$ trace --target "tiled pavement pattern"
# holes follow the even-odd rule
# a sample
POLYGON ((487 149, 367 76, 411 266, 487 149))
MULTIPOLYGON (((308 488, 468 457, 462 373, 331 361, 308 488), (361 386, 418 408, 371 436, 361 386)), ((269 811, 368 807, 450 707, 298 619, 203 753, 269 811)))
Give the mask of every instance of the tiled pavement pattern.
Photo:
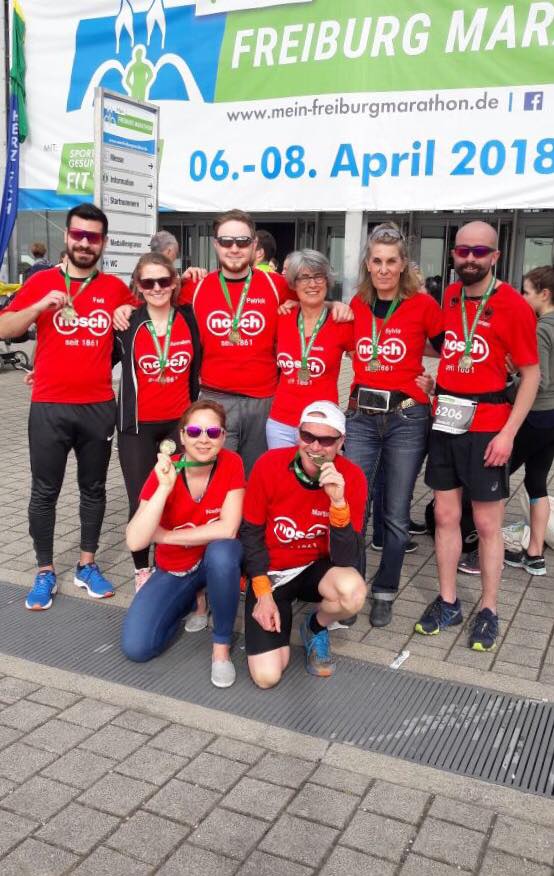
MULTIPOLYGON (((554 696, 554 561, 551 551, 547 553, 548 575, 534 578, 522 570, 505 567, 499 605, 501 624, 499 646, 493 654, 474 653, 467 648, 465 625, 436 637, 423 638, 413 632, 413 625, 425 607, 436 595, 436 566, 431 538, 425 536, 418 539, 418 552, 406 556, 400 594, 395 604, 393 622, 385 629, 370 629, 366 609, 352 629, 333 633, 335 650, 356 658, 388 664, 401 649, 410 650, 410 668, 462 681, 469 681, 525 694, 554 696)), ((2 418, 0 424, 0 507, 3 512, 3 524, 0 528, 0 579, 29 587, 34 574, 34 559, 28 531, 27 508, 29 485, 26 422, 29 395, 20 372, 0 371, 2 418)), ((117 587, 116 602, 127 605, 132 596, 132 566, 124 541, 127 501, 115 447, 108 482, 108 505, 98 557, 99 565, 117 587)), ((56 562, 62 592, 77 596, 83 594, 71 582, 79 541, 78 501, 74 461, 71 456, 58 508, 56 535, 56 562)), ((477 603, 480 593, 480 578, 459 574, 459 592, 466 620, 477 603)), ((420 476, 414 496, 413 515, 420 522, 430 494, 420 476)), ((508 506, 507 523, 523 519, 517 490, 508 506)), ((368 569, 378 566, 379 555, 368 549, 368 569)), ((344 399, 348 384, 348 370, 345 366, 341 380, 341 394, 344 399)), ((519 474, 513 480, 513 486, 522 482, 519 474)))
POLYGON ((68 673, 59 674, 59 687, 41 684, 30 670, 27 676, 0 676, 0 871, 3 876, 75 874, 131 876, 156 873, 168 876, 305 876, 317 873, 326 876, 450 876, 473 873, 488 876, 553 876, 554 848, 551 802, 403 763, 401 772, 386 768, 387 759, 280 730, 273 743, 259 731, 241 732, 240 725, 227 736, 175 722, 167 708, 144 710, 130 708, 124 700, 87 697, 77 682, 64 685, 68 673))

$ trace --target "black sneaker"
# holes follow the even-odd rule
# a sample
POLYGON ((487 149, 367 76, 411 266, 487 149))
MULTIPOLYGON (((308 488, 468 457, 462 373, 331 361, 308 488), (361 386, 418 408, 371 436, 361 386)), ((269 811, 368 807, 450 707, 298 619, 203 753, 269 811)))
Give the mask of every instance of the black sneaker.
POLYGON ((436 635, 441 631, 451 626, 455 626, 461 624, 463 619, 460 602, 457 598, 454 604, 445 603, 440 594, 433 602, 429 604, 419 621, 415 624, 414 628, 415 632, 425 635, 436 635))
POLYGON ((370 546, 373 551, 378 552, 382 552, 383 548, 383 544, 376 541, 376 540, 372 539, 370 546))
POLYGON ((541 576, 546 574, 545 560, 543 555, 530 556, 525 550, 523 554, 522 564, 526 571, 531 574, 537 576, 541 576))
POLYGON ((426 523, 418 523, 410 519, 409 524, 409 531, 408 529, 410 535, 423 535, 428 533, 428 529, 426 523))
POLYGON ((380 599, 374 597, 372 601, 369 617, 369 620, 372 627, 380 628, 388 625, 392 619, 392 613, 393 601, 380 599))
POLYGON ((523 559, 524 551, 522 550, 516 551, 505 548, 504 553, 504 560, 505 564, 509 566, 518 568, 523 566, 523 559))
POLYGON ((464 574, 477 575, 481 574, 478 548, 461 556, 457 569, 464 574))
POLYGON ((490 609, 486 608, 478 612, 472 620, 470 628, 469 639, 469 647, 473 650, 484 652, 488 652, 493 651, 496 647, 496 640, 499 630, 499 623, 497 615, 493 613, 490 609))

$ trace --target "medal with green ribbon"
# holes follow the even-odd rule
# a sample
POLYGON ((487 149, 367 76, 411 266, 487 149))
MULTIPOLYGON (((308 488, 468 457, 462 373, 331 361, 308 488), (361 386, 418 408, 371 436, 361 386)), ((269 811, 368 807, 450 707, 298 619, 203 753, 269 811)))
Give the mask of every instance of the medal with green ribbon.
POLYGON ((308 359, 318 334, 327 316, 327 308, 324 306, 313 329, 310 339, 306 343, 304 318, 301 310, 298 316, 298 327, 300 339, 301 351, 301 363, 298 372, 298 383, 301 385, 309 385, 311 375, 310 373, 308 359))
POLYGON ((472 369, 474 362, 471 354, 472 350, 474 334, 480 317, 494 289, 496 280, 493 276, 488 287, 480 301, 470 330, 468 332, 468 324, 466 310, 466 292, 465 287, 462 287, 461 298, 461 309, 462 323, 464 338, 464 352, 458 362, 458 370, 467 374, 472 369))
POLYGON ((78 316, 74 306, 74 302, 78 295, 82 293, 90 284, 98 274, 97 270, 93 271, 80 285, 77 291, 72 297, 70 292, 71 286, 71 279, 66 268, 64 272, 64 276, 67 298, 68 296, 68 303, 63 306, 61 310, 62 317, 67 320, 71 320, 78 316))
POLYGON ((377 328, 377 320, 375 315, 374 304, 371 308, 372 320, 372 349, 371 358, 365 369, 372 372, 379 372, 381 365, 378 357, 379 353, 379 341, 383 330, 386 325, 399 305, 401 299, 397 295, 390 303, 379 330, 377 328))
MULTIPOLYGON (((319 470, 315 477, 311 477, 302 469, 299 452, 297 453, 293 461, 293 467, 296 477, 303 483, 312 487, 319 486, 318 482, 319 480, 319 470)), ((325 461, 325 457, 321 456, 316 459, 311 459, 319 469, 325 461)))
POLYGON ((219 277, 220 285, 231 314, 231 328, 227 339, 233 344, 237 344, 241 342, 240 323, 243 310, 248 294, 253 275, 251 269, 245 280, 243 289, 236 310, 234 311, 226 280, 222 272, 220 272, 219 277))
MULTIPOLYGON (((205 461, 201 461, 187 460, 183 454, 179 460, 172 461, 177 472, 187 468, 202 467, 212 465, 216 462, 216 459, 205 461)), ((159 451, 164 454, 170 456, 174 454, 177 446, 174 440, 169 438, 166 438, 161 441, 159 445, 159 451)))
POLYGON ((146 324, 152 338, 159 364, 159 370, 158 383, 166 383, 166 378, 164 372, 168 364, 171 333, 175 312, 171 307, 168 315, 163 352, 153 323, 150 319, 146 324))

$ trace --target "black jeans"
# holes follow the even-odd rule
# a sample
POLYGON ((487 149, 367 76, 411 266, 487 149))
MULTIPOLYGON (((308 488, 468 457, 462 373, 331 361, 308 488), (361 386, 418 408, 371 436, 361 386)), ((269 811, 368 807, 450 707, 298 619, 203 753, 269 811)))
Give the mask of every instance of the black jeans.
MULTIPOLYGON (((119 458, 129 502, 129 520, 138 509, 140 492, 147 478, 156 464, 159 442, 165 438, 170 438, 174 440, 178 449, 180 445, 178 429, 178 419, 169 421, 139 422, 138 427, 138 433, 118 432, 118 439, 119 458)), ((148 567, 150 549, 148 547, 132 553, 135 569, 148 567)))
POLYGON ((77 462, 77 475, 80 494, 81 551, 96 553, 106 505, 105 484, 114 435, 116 410, 115 400, 90 404, 72 404, 33 402, 30 408, 28 429, 32 482, 29 510, 29 531, 33 540, 38 566, 46 566, 53 563, 53 547, 57 500, 63 483, 69 451, 74 450, 77 462))

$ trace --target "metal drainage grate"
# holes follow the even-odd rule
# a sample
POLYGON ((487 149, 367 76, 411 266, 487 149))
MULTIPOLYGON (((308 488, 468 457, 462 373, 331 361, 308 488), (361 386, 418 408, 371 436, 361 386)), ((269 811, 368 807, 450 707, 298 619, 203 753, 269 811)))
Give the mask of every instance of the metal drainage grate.
POLYGON ((184 635, 161 657, 143 665, 130 662, 119 651, 119 633, 124 610, 59 595, 48 614, 24 611, 22 588, 4 584, 0 588, 0 649, 6 653, 62 669, 86 674, 312 735, 548 797, 554 796, 554 707, 550 704, 512 697, 483 689, 436 680, 341 657, 336 676, 321 681, 306 674, 299 649, 293 648, 292 663, 281 684, 270 692, 259 691, 249 680, 243 648, 236 648, 237 683, 229 690, 217 690, 209 683, 210 635, 184 635))

